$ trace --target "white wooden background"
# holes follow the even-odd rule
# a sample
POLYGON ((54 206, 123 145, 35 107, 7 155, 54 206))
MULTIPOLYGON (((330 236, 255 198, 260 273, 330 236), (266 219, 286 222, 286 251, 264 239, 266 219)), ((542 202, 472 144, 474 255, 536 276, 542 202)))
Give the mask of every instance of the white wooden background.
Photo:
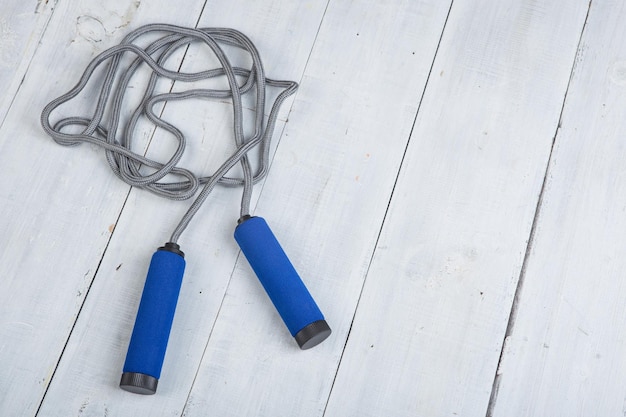
MULTIPOLYGON (((626 255, 626 3, 620 0, 357 0, 262 1, 230 0, 144 1, 4 0, 0 7, 0 223, 0 416, 604 416, 626 416, 626 255), (139 397, 117 387, 150 256, 166 239, 189 203, 167 201, 125 185, 110 172, 101 151, 87 145, 71 149, 57 145, 40 129, 39 114, 48 101, 69 89, 92 57, 119 42, 128 31, 150 22, 237 28, 248 35, 260 50, 268 76, 299 81, 301 89, 283 108, 274 138, 275 153, 269 177, 255 189, 253 206, 271 225, 334 329, 331 338, 310 351, 299 351, 233 240, 240 191, 218 188, 181 239, 187 267, 158 393, 139 397)), ((228 105, 217 103, 200 109, 166 105, 164 114, 190 136, 190 153, 182 163, 207 174, 223 157, 231 142, 228 105)), ((168 152, 159 132, 144 128, 141 145, 155 158, 168 152)), ((183 68, 199 65, 192 51, 183 60, 183 68)))

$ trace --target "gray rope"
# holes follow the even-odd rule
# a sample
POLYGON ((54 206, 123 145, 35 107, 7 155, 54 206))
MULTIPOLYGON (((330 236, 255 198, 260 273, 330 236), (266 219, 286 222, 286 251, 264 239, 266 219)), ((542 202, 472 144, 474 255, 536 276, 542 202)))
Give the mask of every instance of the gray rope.
POLYGON ((267 175, 271 139, 280 107, 286 98, 294 94, 298 86, 295 82, 266 79, 258 50, 245 35, 233 29, 219 28, 194 29, 164 24, 152 24, 138 28, 127 35, 121 43, 99 54, 89 63, 79 81, 71 90, 50 102, 42 111, 41 122, 43 128, 57 143, 67 146, 74 146, 84 142, 104 148, 107 161, 115 175, 130 185, 144 189, 169 199, 182 200, 197 196, 173 232, 170 241, 176 243, 181 235, 216 185, 243 186, 240 216, 246 216, 250 210, 252 186, 267 175), (188 170, 177 166, 186 148, 186 138, 180 130, 155 114, 155 106, 162 102, 183 100, 191 98, 214 99, 230 98, 232 102, 236 151, 210 176, 200 177, 188 170), (165 164, 131 151, 137 123, 143 117, 171 134, 178 142, 177 149, 165 164), (98 67, 107 61, 106 70, 91 117, 65 117, 51 124, 50 117, 52 112, 81 93, 98 67), (220 63, 221 67, 193 73, 176 72, 166 69, 164 65, 175 52, 198 42, 206 43, 220 63), (134 75, 146 65, 152 70, 141 103, 131 114, 124 126, 120 130, 120 121, 126 92, 134 75), (230 89, 192 89, 180 92, 155 93, 158 78, 187 83, 225 76, 230 89), (242 95, 255 93, 254 133, 249 137, 244 137, 242 95), (221 45, 230 45, 247 52, 253 61, 250 68, 233 67, 221 45), (264 118, 266 85, 284 89, 273 102, 266 124, 264 118), (259 147, 258 167, 254 173, 247 153, 255 146, 259 147), (162 36, 143 48, 134 43, 141 38, 154 39, 154 32, 162 36), (243 172, 242 178, 225 176, 239 162, 243 172), (122 57, 127 53, 135 58, 123 68, 122 57), (178 176, 181 180, 173 182, 161 181, 168 175, 178 176), (147 167, 154 171, 148 174, 140 172, 140 167, 147 167))

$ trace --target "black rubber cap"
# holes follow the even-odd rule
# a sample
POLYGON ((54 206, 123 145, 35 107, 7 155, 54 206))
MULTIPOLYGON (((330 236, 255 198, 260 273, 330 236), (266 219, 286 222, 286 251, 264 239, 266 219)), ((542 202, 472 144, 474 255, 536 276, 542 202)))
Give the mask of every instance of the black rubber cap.
POLYGON ((184 258, 184 252, 181 251, 179 245, 175 243, 172 242, 168 242, 164 244, 164 246, 158 248, 159 251, 168 251, 176 254, 184 258))
POLYGON ((295 335, 295 339, 301 349, 304 350, 314 347, 330 336, 331 332, 330 328, 325 320, 318 320, 306 326, 295 335))
POLYGON ((147 395, 152 395, 156 393, 158 383, 158 379, 146 374, 130 372, 123 372, 120 383, 120 388, 133 393, 147 395))
POLYGON ((239 225, 250 219, 254 217, 248 214, 244 215, 238 219, 237 224, 239 225))

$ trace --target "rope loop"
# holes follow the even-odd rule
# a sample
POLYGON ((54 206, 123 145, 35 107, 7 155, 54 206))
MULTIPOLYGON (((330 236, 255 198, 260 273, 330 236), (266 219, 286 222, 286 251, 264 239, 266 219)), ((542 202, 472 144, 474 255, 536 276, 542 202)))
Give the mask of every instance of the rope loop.
POLYGON ((71 89, 45 106, 41 115, 42 128, 60 145, 69 146, 89 143, 103 148, 108 164, 117 177, 132 186, 141 188, 168 199, 181 200, 196 198, 174 231, 170 240, 175 243, 217 183, 227 186, 243 186, 240 216, 249 214, 252 186, 266 176, 269 163, 269 146, 281 104, 297 90, 298 84, 292 81, 279 81, 266 78, 258 51, 252 42, 241 32, 226 28, 188 28, 165 24, 150 24, 132 31, 118 44, 97 55, 87 66, 78 83, 71 89), (186 138, 179 129, 162 118, 156 111, 158 103, 194 99, 231 99, 233 110, 235 150, 211 176, 200 176, 178 165, 186 149, 186 138), (156 161, 132 150, 135 132, 140 119, 145 119, 165 131, 177 141, 177 148, 166 162, 156 161), (184 51, 194 42, 207 45, 221 66, 188 73, 167 69, 165 65, 176 52, 184 51), (76 98, 85 88, 96 70, 104 64, 104 77, 98 78, 97 93, 91 116, 68 116, 51 123, 50 115, 62 105, 76 98), (125 123, 121 123, 124 100, 134 76, 147 68, 151 71, 141 102, 132 112, 125 123), (244 136, 242 96, 253 93, 255 98, 254 119, 254 134, 244 136), (198 82, 204 80, 226 78, 229 88, 196 88, 173 92, 173 84, 198 82), (247 53, 252 61, 249 69, 231 65, 224 46, 230 46, 247 53), (272 104, 267 121, 265 115, 266 85, 283 89, 272 104), (259 146, 257 170, 253 172, 247 153, 259 146), (228 178, 227 174, 237 163, 241 164, 243 176, 228 178), (170 80, 170 91, 157 93, 158 80, 170 80), (165 176, 176 177, 176 181, 166 181, 165 176), (149 42, 145 48, 140 46, 141 41, 149 42))

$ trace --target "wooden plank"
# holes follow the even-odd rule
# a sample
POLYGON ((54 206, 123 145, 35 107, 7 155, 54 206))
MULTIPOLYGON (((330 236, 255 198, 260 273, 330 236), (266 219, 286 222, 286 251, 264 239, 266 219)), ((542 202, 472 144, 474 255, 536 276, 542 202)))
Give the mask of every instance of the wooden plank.
MULTIPOLYGON (((184 416, 204 416, 209 409, 220 415, 291 416, 322 416, 347 335, 358 297, 437 45, 449 5, 438 1, 347 2, 331 1, 329 5, 270 173, 261 195, 255 214, 265 217, 318 302, 334 332, 326 342, 308 351, 300 351, 245 260, 240 256, 185 410, 184 416)), ((229 247, 236 247, 231 238, 229 247)))
POLYGON ((56 1, 5 1, 0 4, 0 83, 3 87, 2 95, 0 99, 0 127, 5 117, 7 112, 29 66, 41 36, 47 25, 53 12, 56 1))
MULTIPOLYGON (((232 236, 239 213, 240 190, 218 188, 181 238, 180 244, 186 255, 187 267, 162 375, 157 394, 148 400, 121 390, 118 384, 150 257, 154 250, 168 239, 172 229, 191 203, 166 201, 140 190, 132 190, 95 280, 41 409, 40 415, 128 415, 140 416, 179 415, 184 407, 238 255, 232 236)), ((326 0, 305 3, 281 1, 251 3, 242 1, 208 1, 199 24, 204 27, 224 26, 237 28, 250 37, 259 49, 268 77, 297 80, 301 78, 326 6, 326 0), (283 65, 277 68, 276 60, 283 65)), ((189 152, 180 164, 198 172, 211 173, 232 149, 232 110, 229 103, 168 103, 164 117, 183 129, 189 138, 189 152)), ((151 156, 158 157, 168 153, 169 141, 156 132, 148 151, 151 156)), ((206 58, 190 48, 183 70, 206 65, 206 58)), ((275 146, 285 123, 284 119, 278 125, 275 136, 275 146)), ((289 109, 287 102, 282 114, 286 116, 289 109)))
MULTIPOLYGON (((0 367, 4 370, 0 382, 0 415, 33 415, 38 408, 109 240, 129 189, 111 174, 100 150, 87 146, 71 149, 59 146, 44 134, 38 123, 39 114, 47 102, 71 87, 93 55, 119 41, 129 24, 140 25, 166 14, 171 22, 194 25, 204 2, 183 9, 174 4, 153 5, 131 1, 112 1, 105 4, 81 2, 59 1, 22 86, 0 131, 0 164, 11 175, 0 184, 1 206, 0 227, 5 235, 1 245, 0 274, 0 367)), ((66 106, 66 111, 78 110, 80 104, 66 106)))
MULTIPOLYGON (((454 2, 378 245, 365 284, 325 416, 455 416, 485 416, 503 337, 533 218, 588 2, 572 1, 551 4, 512 0, 495 2, 481 1, 454 2)), ((339 294, 333 303, 343 302, 339 294)))
POLYGON ((562 125, 556 140, 531 252, 528 261, 512 334, 508 337, 499 370, 499 389, 493 412, 494 416, 592 416, 622 416, 626 411, 623 388, 626 384, 626 335, 622 323, 626 313, 624 273, 626 266, 623 249, 626 244, 626 171, 624 167, 626 124, 624 117, 626 106, 626 29, 623 23, 626 18, 626 7, 622 2, 594 1, 591 6, 563 114, 562 125))

